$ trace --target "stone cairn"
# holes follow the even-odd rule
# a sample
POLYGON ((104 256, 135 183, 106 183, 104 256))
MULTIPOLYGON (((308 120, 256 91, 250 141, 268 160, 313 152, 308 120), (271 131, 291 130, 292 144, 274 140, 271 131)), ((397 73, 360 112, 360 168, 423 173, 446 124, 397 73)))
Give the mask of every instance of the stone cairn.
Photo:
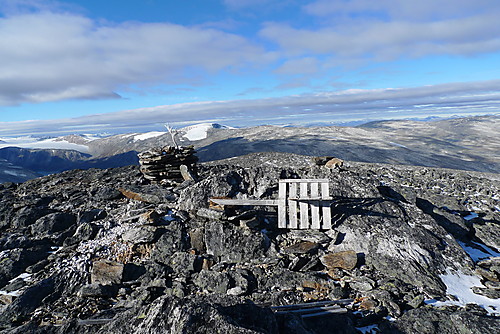
POLYGON ((198 157, 195 156, 195 151, 193 146, 184 147, 166 146, 151 149, 138 154, 141 171, 146 179, 164 184, 179 184, 185 181, 195 181, 196 162, 198 161, 198 157))

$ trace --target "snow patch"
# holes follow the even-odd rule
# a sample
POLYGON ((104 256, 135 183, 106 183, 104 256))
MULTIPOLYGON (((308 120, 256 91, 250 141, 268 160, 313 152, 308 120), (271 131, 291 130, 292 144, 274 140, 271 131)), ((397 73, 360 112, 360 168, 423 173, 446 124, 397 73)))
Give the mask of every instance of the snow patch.
POLYGON ((27 175, 23 173, 15 172, 17 171, 4 170, 3 172, 6 174, 13 176, 24 177, 28 176, 27 175))
POLYGON ((153 132, 149 132, 137 135, 134 136, 134 142, 137 141, 148 140, 146 139, 154 138, 165 134, 168 132, 151 131, 153 132))
POLYGON ((440 275, 441 280, 447 287, 447 294, 451 295, 457 298, 457 301, 444 301, 429 300, 425 301, 427 304, 435 306, 442 306, 453 305, 464 306, 470 303, 476 304, 482 307, 491 315, 500 315, 500 299, 492 299, 474 293, 471 288, 476 287, 484 288, 484 286, 481 282, 478 276, 467 275, 459 271, 456 272, 447 267, 445 275, 440 275))
POLYGON ((213 123, 202 123, 190 126, 181 129, 179 130, 186 133, 182 136, 185 138, 191 141, 195 141, 200 140, 207 138, 209 129, 226 129, 231 127, 213 123))

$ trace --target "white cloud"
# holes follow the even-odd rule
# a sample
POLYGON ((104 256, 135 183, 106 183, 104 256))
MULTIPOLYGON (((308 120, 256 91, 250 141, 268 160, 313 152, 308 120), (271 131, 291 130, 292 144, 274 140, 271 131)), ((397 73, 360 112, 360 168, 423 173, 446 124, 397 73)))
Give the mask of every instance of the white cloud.
POLYGON ((462 0, 418 1, 396 0, 347 0, 338 1, 320 0, 304 6, 305 12, 319 19, 320 24, 313 28, 296 27, 292 24, 284 22, 267 22, 260 32, 261 36, 279 45, 281 49, 289 55, 298 56, 315 56, 320 55, 333 57, 329 61, 332 65, 363 60, 388 61, 401 58, 415 58, 431 55, 453 55, 468 56, 500 51, 499 21, 500 7, 497 0, 482 0, 476 1, 462 0))
POLYGON ((0 18, 0 104, 6 105, 27 102, 42 102, 73 98, 96 98, 115 96, 114 90, 129 84, 144 83, 185 83, 189 77, 188 73, 193 69, 203 72, 213 72, 243 65, 253 64, 266 57, 266 53, 260 48, 250 43, 242 37, 212 29, 197 27, 186 27, 174 24, 162 23, 151 24, 147 23, 100 24, 88 18, 68 13, 45 12, 17 15, 0 18))
POLYGON ((230 8, 233 9, 240 9, 248 7, 253 7, 265 5, 276 0, 223 0, 224 4, 230 8))
POLYGON ((117 133, 124 132, 148 131, 162 129, 165 122, 178 126, 200 122, 217 122, 234 126, 241 126, 261 124, 306 123, 317 121, 336 121, 373 120, 421 117, 481 114, 498 114, 500 110, 500 80, 464 82, 407 88, 394 88, 362 90, 361 89, 298 95, 276 98, 188 103, 139 109, 67 119, 48 121, 0 122, 0 136, 31 134, 53 134, 111 132, 117 133))
POLYGON ((292 59, 287 61, 277 69, 275 71, 276 74, 291 75, 301 73, 312 74, 317 72, 318 68, 318 60, 313 57, 304 57, 297 59, 292 59))
POLYGON ((339 0, 335 1, 327 0, 319 0, 304 6, 304 10, 310 14, 320 16, 346 16, 363 13, 365 19, 368 14, 381 16, 385 18, 389 17, 393 20, 412 20, 429 21, 450 18, 462 17, 491 12, 491 10, 498 10, 498 0, 477 0, 473 1, 467 0, 424 0, 418 1, 396 0, 339 0))

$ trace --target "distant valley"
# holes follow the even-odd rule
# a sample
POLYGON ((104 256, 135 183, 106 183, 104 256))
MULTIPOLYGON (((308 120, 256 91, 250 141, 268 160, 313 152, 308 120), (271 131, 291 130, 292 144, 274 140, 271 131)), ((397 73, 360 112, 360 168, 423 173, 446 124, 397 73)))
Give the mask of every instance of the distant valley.
MULTIPOLYGON (((281 152, 315 156, 334 156, 349 161, 437 167, 496 173, 500 173, 500 116, 482 116, 426 122, 416 121, 386 121, 374 122, 352 127, 329 126, 313 127, 293 127, 261 126, 245 128, 230 128, 216 124, 200 124, 177 130, 175 138, 178 145, 194 145, 201 161, 211 161, 258 152, 281 152)), ((0 182, 21 182, 43 175, 71 169, 106 168, 138 164, 137 153, 156 146, 173 145, 172 136, 166 132, 124 134, 104 137, 74 135, 56 138, 12 140, 3 138, 0 142, 0 182)))

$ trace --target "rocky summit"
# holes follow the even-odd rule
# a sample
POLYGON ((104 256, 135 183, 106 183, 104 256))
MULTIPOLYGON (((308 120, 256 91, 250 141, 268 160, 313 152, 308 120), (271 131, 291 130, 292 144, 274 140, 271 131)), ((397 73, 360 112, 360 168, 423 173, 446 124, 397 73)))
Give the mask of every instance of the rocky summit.
POLYGON ((383 333, 500 333, 500 176, 494 174, 422 167, 387 165, 345 161, 335 168, 327 168, 310 157, 283 153, 258 153, 197 165, 197 179, 169 185, 157 183, 144 177, 138 166, 109 169, 72 170, 19 183, 0 184, 0 332, 5 333, 383 333), (332 228, 328 230, 296 229, 278 229, 276 206, 221 206, 210 202, 210 198, 255 199, 277 199, 279 179, 328 179, 331 202, 332 228))

